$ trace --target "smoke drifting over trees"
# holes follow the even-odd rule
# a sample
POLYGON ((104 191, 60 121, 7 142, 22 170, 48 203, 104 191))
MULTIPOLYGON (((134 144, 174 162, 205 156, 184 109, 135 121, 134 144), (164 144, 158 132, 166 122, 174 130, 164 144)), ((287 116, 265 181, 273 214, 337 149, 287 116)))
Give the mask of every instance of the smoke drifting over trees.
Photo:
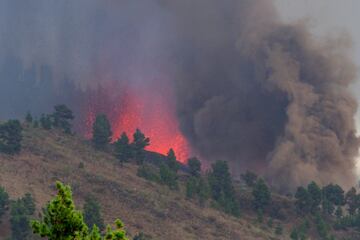
MULTIPOLYGON (((297 186, 314 180, 322 184, 333 182, 348 186, 354 183, 354 159, 358 151, 359 141, 355 134, 354 114, 358 105, 347 88, 356 78, 356 68, 348 56, 348 38, 313 40, 305 24, 281 24, 271 1, 265 0, 145 0, 141 1, 89 0, 69 1, 41 0, 35 1, 5 0, 0 3, 0 46, 2 67, 1 76, 1 89, 12 86, 20 92, 25 92, 24 81, 19 81, 16 74, 7 73, 8 68, 4 56, 14 56, 23 60, 29 70, 32 64, 52 66, 55 85, 61 85, 65 76, 83 87, 116 81, 141 88, 142 95, 157 90, 159 84, 171 85, 174 90, 165 94, 170 100, 176 102, 176 110, 181 129, 191 144, 195 152, 210 161, 221 159, 229 161, 234 174, 250 169, 265 173, 275 186, 283 190, 290 190, 297 186)), ((59 94, 74 104, 79 103, 84 90, 68 97, 66 87, 54 87, 59 94)), ((2 102, 0 116, 12 115, 2 109, 10 109, 8 101, 2 102)), ((23 112, 37 108, 37 104, 16 108, 23 112)), ((51 97, 46 87, 36 95, 42 95, 46 99, 51 97)), ((0 90, 3 99, 7 99, 8 92, 0 90)), ((33 85, 38 87, 41 81, 35 81, 33 85)))

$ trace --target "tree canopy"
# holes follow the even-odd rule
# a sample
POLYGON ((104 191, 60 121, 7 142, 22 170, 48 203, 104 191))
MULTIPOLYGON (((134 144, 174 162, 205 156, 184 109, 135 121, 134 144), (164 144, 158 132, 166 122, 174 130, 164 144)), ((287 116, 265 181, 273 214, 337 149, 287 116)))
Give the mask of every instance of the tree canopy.
POLYGON ((21 150, 21 144, 23 137, 22 132, 23 128, 18 120, 10 120, 6 122, 1 124, 0 125, 0 152, 1 152, 12 155, 20 152, 21 150))
POLYGON ((109 143, 110 143, 112 135, 111 125, 106 115, 104 114, 99 114, 101 115, 97 115, 95 121, 93 125, 93 136, 92 140, 95 147, 96 148, 100 150, 104 150, 109 143))
POLYGON ((115 224, 117 228, 114 230, 108 225, 105 235, 101 236, 99 229, 95 224, 90 232, 84 220, 82 213, 76 209, 72 197, 72 193, 70 187, 64 185, 60 182, 56 182, 56 187, 58 191, 57 195, 49 202, 43 212, 43 218, 38 221, 33 221, 31 225, 34 233, 49 240, 128 240, 125 230, 123 229, 124 225, 120 220, 116 220, 115 224))

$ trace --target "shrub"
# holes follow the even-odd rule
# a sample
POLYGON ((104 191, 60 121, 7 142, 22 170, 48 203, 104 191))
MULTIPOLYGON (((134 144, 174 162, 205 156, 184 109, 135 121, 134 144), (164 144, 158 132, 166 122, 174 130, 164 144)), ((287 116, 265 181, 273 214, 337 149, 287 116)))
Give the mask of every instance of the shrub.
POLYGON ((24 197, 12 202, 11 205, 10 218, 12 237, 13 240, 22 240, 27 239, 30 234, 31 234, 30 221, 30 216, 34 215, 35 210, 35 206, 34 201, 31 195, 32 194, 26 194, 24 197))
POLYGON ((168 186, 169 186, 169 188, 174 190, 178 189, 178 186, 177 177, 176 173, 171 170, 167 165, 163 164, 160 167, 160 181, 164 184, 168 186))
POLYGON ((21 150, 21 143, 23 138, 22 131, 23 130, 21 125, 19 121, 17 120, 10 120, 2 124, 0 124, 0 152, 11 155, 19 153, 21 150))
POLYGON ((281 224, 278 224, 275 229, 275 234, 278 235, 282 235, 283 231, 283 226, 282 228, 281 224))
POLYGON ((4 214, 6 211, 9 204, 9 196, 8 194, 3 187, 0 186, 0 220, 1 218, 4 214))
POLYGON ((100 210, 100 206, 97 200, 92 196, 88 196, 85 200, 84 209, 84 220, 87 225, 91 230, 95 224, 101 231, 104 230, 105 227, 104 222, 102 218, 100 210))
POLYGON ((155 182, 160 182, 160 179, 158 173, 157 175, 157 170, 152 166, 145 164, 140 166, 139 167, 137 171, 137 176, 141 177, 147 180, 155 182))

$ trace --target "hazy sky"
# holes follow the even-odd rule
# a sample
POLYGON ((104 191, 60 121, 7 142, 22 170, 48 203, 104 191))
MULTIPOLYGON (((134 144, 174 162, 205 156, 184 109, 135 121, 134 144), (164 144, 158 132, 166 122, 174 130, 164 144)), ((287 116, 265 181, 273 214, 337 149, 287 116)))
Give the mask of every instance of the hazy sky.
MULTIPOLYGON (((331 34, 350 34, 353 42, 353 57, 358 67, 358 74, 360 67, 360 29, 359 25, 360 21, 360 0, 274 0, 283 19, 287 21, 296 21, 304 19, 309 22, 313 33, 320 36, 331 34)), ((358 83, 354 86, 353 91, 359 102, 360 102, 360 73, 358 77, 358 83)), ((360 134, 360 111, 358 110, 356 121, 358 130, 358 134, 360 134)), ((358 166, 358 174, 360 177, 360 159, 359 157, 358 166)))

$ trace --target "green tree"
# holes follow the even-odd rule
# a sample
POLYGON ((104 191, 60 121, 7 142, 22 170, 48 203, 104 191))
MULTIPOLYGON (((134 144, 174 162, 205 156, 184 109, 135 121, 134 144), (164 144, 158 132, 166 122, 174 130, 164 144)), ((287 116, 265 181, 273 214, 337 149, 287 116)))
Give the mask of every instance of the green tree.
POLYGON ((159 171, 154 165, 148 164, 144 164, 140 166, 139 167, 137 172, 137 176, 141 177, 147 180, 155 182, 161 182, 159 175, 159 171))
POLYGON ((329 235, 330 226, 329 228, 329 226, 322 217, 318 214, 317 213, 315 220, 316 228, 319 235, 321 239, 326 240, 327 240, 331 239, 329 235))
POLYGON ((92 141, 96 149, 101 150, 105 150, 107 146, 110 142, 112 137, 112 132, 110 123, 106 115, 104 114, 99 114, 101 115, 97 115, 95 121, 93 125, 93 136, 92 141))
POLYGON ((136 129, 135 133, 133 135, 133 143, 131 144, 133 151, 134 156, 133 156, 138 164, 142 164, 144 160, 145 156, 145 148, 150 145, 150 139, 143 134, 139 129, 136 129))
POLYGON ((203 206, 206 200, 209 199, 210 195, 210 191, 209 186, 204 178, 200 176, 198 177, 191 176, 187 179, 186 186, 186 194, 187 198, 193 198, 197 197, 201 206, 203 206))
POLYGON ((345 201, 348 207, 348 209, 347 209, 350 215, 354 216, 357 210, 360 206, 360 199, 357 194, 356 190, 353 186, 346 194, 345 197, 345 201))
POLYGON ((290 236, 291 240, 299 240, 299 236, 298 232, 296 228, 294 228, 291 233, 290 236))
POLYGON ((177 177, 176 173, 169 168, 168 165, 164 164, 161 164, 159 172, 160 177, 160 181, 164 184, 168 186, 169 186, 169 188, 174 190, 178 189, 178 186, 177 177))
POLYGON ((29 124, 31 124, 33 122, 33 118, 30 112, 27 112, 26 116, 25 117, 25 121, 29 124))
POLYGON ((121 135, 121 136, 115 143, 115 154, 116 158, 120 161, 121 165, 123 165, 123 163, 128 161, 132 156, 132 150, 131 146, 129 142, 129 139, 126 133, 124 131, 121 135))
POLYGON ((11 155, 19 153, 21 150, 21 143, 23 138, 22 131, 23 130, 21 125, 19 121, 17 120, 10 120, 2 124, 0 124, 0 152, 11 155))
POLYGON ((0 186, 0 220, 6 211, 9 204, 9 196, 8 194, 3 187, 0 186))
POLYGON ((209 199, 211 194, 210 192, 210 188, 208 182, 203 177, 199 177, 198 184, 198 192, 199 202, 202 207, 208 199, 209 199))
POLYGON ((243 180, 248 187, 253 187, 256 183, 258 176, 254 173, 250 171, 246 171, 246 173, 242 174, 241 175, 242 180, 243 180))
POLYGON ((338 185, 330 184, 324 187, 323 186, 322 193, 323 197, 322 206, 324 213, 326 213, 330 215, 332 215, 335 209, 335 206, 343 206, 345 203, 345 198, 343 189, 338 185))
POLYGON ((34 215, 35 210, 35 206, 34 201, 31 195, 32 194, 26 194, 24 197, 12 202, 11 204, 10 219, 12 235, 12 239, 15 240, 23 240, 28 239, 31 233, 30 222, 30 216, 34 215))
POLYGON ((42 114, 40 118, 40 124, 42 128, 46 130, 50 130, 53 126, 52 116, 48 114, 42 114))
POLYGON ((39 221, 32 221, 31 225, 34 233, 42 237, 45 237, 49 240, 127 240, 126 233, 123 228, 123 223, 119 220, 115 221, 116 227, 114 231, 108 225, 105 235, 102 237, 99 232, 99 228, 95 225, 90 233, 87 226, 84 221, 82 213, 75 208, 70 187, 66 186, 57 181, 56 185, 58 192, 57 196, 51 200, 43 211, 43 218, 39 221))
POLYGON ((223 161, 217 161, 212 165, 212 169, 208 176, 208 180, 211 191, 211 195, 213 199, 217 202, 218 207, 225 211, 226 213, 231 214, 238 216, 239 214, 239 205, 235 196, 235 191, 233 185, 232 180, 227 162, 223 161))
POLYGON ((198 190, 198 179, 194 177, 191 177, 187 179, 186 186, 186 194, 187 198, 192 198, 197 194, 198 190))
POLYGON ((268 187, 263 179, 258 179, 256 183, 253 188, 252 194, 254 199, 253 204, 256 210, 259 210, 264 211, 266 207, 270 204, 271 200, 271 193, 268 187))
POLYGON ((176 157, 174 150, 171 148, 168 153, 166 159, 167 162, 166 162, 168 166, 172 171, 176 173, 179 170, 180 166, 180 165, 177 160, 176 157))
POLYGON ((33 122, 33 126, 34 128, 38 128, 39 126, 39 122, 36 118, 33 122))
POLYGON ((200 176, 201 170, 201 162, 195 157, 189 159, 187 164, 188 166, 189 171, 192 176, 196 177, 200 176))
POLYGON ((70 121, 74 119, 73 113, 66 105, 62 104, 60 105, 56 105, 54 108, 53 118, 54 120, 54 127, 61 129, 66 133, 70 135, 72 126, 70 122, 70 121))
POLYGON ((337 206, 341 206, 345 204, 344 190, 338 185, 328 184, 330 185, 325 186, 322 190, 324 198, 325 198, 332 203, 337 206))
POLYGON ((312 214, 314 214, 318 212, 322 201, 322 192, 320 188, 315 182, 311 182, 308 186, 307 189, 308 193, 311 198, 311 203, 308 204, 311 204, 310 210, 312 214))
POLYGON ((100 206, 97 200, 92 196, 88 196, 85 200, 84 209, 84 220, 87 225, 91 230, 95 224, 101 231, 104 230, 105 227, 103 219, 101 215, 100 208, 100 206))
POLYGON ((310 213, 311 210, 313 205, 312 202, 312 198, 307 189, 303 187, 298 187, 295 196, 296 199, 295 203, 296 209, 298 214, 305 215, 309 213, 310 213))

